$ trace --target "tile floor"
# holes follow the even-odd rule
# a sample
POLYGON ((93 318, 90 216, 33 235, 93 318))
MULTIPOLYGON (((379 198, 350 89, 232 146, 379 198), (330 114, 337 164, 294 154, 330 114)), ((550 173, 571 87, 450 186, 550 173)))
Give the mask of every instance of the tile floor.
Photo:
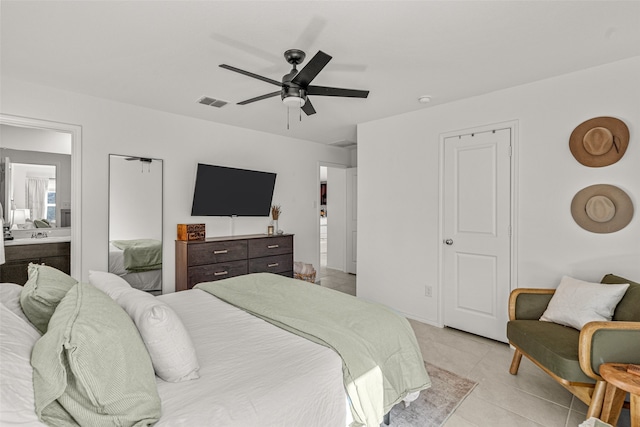
MULTIPOLYGON (((575 427, 584 421, 587 407, 527 359, 523 357, 518 375, 514 376, 508 372, 513 352, 508 345, 450 328, 443 329, 410 320, 423 354, 424 360, 462 376, 475 380, 479 384, 446 422, 445 427, 575 427)), ((353 295, 356 288, 356 276, 327 268, 321 268, 317 277, 317 284, 353 295)), ((623 408, 618 427, 630 427, 629 411, 623 408)))

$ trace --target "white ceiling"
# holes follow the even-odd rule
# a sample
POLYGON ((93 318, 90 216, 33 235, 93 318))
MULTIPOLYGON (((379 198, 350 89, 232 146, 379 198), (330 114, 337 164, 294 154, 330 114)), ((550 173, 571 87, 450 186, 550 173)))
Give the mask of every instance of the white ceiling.
POLYGON ((323 143, 356 142, 356 124, 539 80, 622 59, 640 55, 640 1, 310 1, 135 1, 1 1, 1 73, 5 76, 192 117, 323 143), (234 103, 277 90, 273 85, 219 68, 224 63, 278 80, 291 69, 281 54, 290 47, 305 50, 308 59, 320 49, 334 57, 312 84, 370 90, 369 99, 311 97, 318 114, 298 120, 298 111, 291 113, 291 128, 287 130, 287 110, 276 97, 243 106, 234 103), (196 101, 204 95, 231 102, 221 109, 200 105, 196 101), (432 103, 422 105, 416 101, 420 95, 432 95, 432 103))

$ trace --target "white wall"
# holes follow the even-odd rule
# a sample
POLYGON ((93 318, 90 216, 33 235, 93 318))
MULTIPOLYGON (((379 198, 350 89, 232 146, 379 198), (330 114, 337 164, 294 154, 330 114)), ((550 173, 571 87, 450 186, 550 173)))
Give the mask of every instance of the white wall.
POLYGON ((631 59, 410 113, 363 124, 358 127, 358 205, 359 214, 357 295, 385 303, 411 317, 439 325, 438 291, 430 298, 424 296, 424 287, 428 284, 439 290, 439 183, 440 167, 439 138, 442 133, 512 120, 518 120, 517 151, 517 220, 515 232, 517 247, 516 282, 512 287, 555 287, 563 274, 597 282, 605 273, 614 273, 638 281, 640 276, 640 93, 640 56, 631 59), (633 221, 621 231, 609 234, 596 234, 583 230, 574 222, 570 213, 570 201, 581 188, 597 183, 606 183, 622 187, 632 199, 636 210, 633 221), (587 168, 573 159, 568 146, 569 137, 574 128, 587 119, 605 115, 621 118, 629 128, 632 137, 625 156, 616 164, 602 168, 587 168))
MULTIPOLYGON (((318 161, 348 165, 350 158, 348 150, 244 129, 157 111, 24 82, 3 77, 1 81, 2 89, 1 113, 78 125, 82 126, 82 260, 83 280, 87 279, 89 269, 107 271, 108 225, 108 158, 110 153, 164 159, 164 257, 163 280, 165 293, 175 290, 174 267, 176 223, 194 223, 190 215, 196 166, 197 162, 250 169, 273 171, 278 174, 273 201, 283 206, 283 214, 279 222, 282 229, 295 234, 294 247, 296 260, 308 262, 319 259, 317 207, 317 175, 318 161)), ((237 218, 235 222, 235 234, 266 233, 269 218, 237 218)), ((208 236, 228 235, 232 229, 229 218, 210 218, 205 221, 208 236)))
POLYGON ((6 125, 0 125, 0 146, 6 148, 30 151, 43 151, 42 146, 47 147, 45 151, 52 153, 64 154, 71 155, 71 136, 66 133, 47 130, 6 125))

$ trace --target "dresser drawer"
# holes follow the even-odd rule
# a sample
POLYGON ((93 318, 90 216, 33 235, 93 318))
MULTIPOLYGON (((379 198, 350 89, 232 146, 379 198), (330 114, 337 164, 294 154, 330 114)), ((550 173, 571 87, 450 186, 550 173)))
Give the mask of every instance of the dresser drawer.
POLYGON ((288 271, 293 270, 293 260, 291 254, 286 254, 284 255, 280 255, 251 259, 249 261, 249 273, 258 273, 262 272, 277 273, 287 272, 288 271))
POLYGON ((236 241, 209 242, 200 244, 191 244, 188 248, 188 265, 193 266, 233 261, 247 259, 247 240, 236 241))
POLYGON ((249 258, 253 258, 293 253, 293 236, 283 236, 271 237, 260 239, 248 240, 248 250, 249 258))
POLYGON ((196 284, 204 282, 209 282, 246 274, 248 273, 246 260, 242 260, 199 266, 189 267, 188 272, 188 289, 192 288, 196 284))

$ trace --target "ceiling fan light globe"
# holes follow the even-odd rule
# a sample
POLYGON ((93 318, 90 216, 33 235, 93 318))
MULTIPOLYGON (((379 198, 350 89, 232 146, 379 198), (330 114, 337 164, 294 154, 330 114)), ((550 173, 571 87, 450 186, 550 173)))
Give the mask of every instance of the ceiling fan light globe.
POLYGON ((282 99, 283 104, 288 107, 302 108, 303 107, 305 103, 305 99, 297 96, 287 96, 282 99))

